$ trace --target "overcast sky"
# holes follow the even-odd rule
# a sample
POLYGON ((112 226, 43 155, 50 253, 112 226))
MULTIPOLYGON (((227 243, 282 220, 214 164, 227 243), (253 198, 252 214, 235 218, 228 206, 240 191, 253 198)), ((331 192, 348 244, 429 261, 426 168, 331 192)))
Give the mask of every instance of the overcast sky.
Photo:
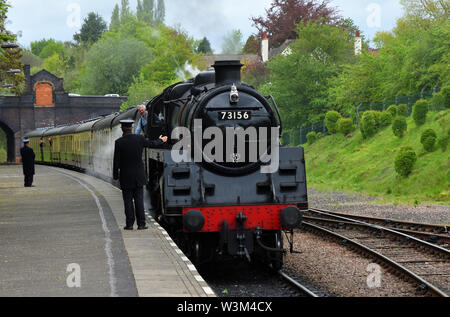
MULTIPOLYGON (((265 9, 269 8, 272 0, 166 0, 166 24, 170 26, 178 25, 196 39, 201 39, 205 36, 210 40, 216 53, 220 53, 223 36, 234 29, 240 29, 246 39, 257 31, 252 25, 251 17, 264 15, 265 9)), ((116 3, 120 3, 120 0, 8 0, 12 7, 9 11, 10 24, 6 27, 14 33, 21 32, 20 44, 29 47, 30 42, 46 38, 52 38, 63 41, 72 40, 73 34, 79 31, 80 26, 78 22, 86 17, 89 12, 97 12, 109 23, 112 11, 116 3)), ((391 30, 395 25, 396 21, 402 14, 402 10, 398 0, 332 0, 331 5, 338 8, 342 16, 352 18, 369 40, 380 30, 391 30)), ((135 11, 137 0, 130 0, 130 7, 135 11)))

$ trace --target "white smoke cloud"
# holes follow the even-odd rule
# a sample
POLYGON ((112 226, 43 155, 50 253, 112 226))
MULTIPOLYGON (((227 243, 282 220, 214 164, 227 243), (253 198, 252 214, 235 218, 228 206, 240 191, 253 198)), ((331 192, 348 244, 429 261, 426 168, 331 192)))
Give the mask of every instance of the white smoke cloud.
POLYGON ((183 67, 178 68, 175 73, 177 77, 183 80, 184 81, 190 78, 194 78, 195 77, 201 72, 197 67, 192 65, 187 61, 186 62, 183 67))

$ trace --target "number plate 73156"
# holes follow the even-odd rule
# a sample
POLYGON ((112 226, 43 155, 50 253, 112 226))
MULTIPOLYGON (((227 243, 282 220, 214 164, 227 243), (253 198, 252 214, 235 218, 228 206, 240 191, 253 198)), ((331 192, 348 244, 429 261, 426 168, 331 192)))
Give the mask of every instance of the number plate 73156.
POLYGON ((247 111, 224 111, 219 113, 219 120, 225 120, 223 121, 230 120, 250 120, 251 118, 251 112, 247 111))

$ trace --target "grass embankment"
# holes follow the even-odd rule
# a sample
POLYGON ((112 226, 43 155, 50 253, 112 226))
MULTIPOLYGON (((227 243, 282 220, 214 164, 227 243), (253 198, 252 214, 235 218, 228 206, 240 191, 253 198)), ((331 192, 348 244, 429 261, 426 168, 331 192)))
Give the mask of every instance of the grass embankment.
POLYGON ((355 131, 352 137, 345 137, 341 134, 326 136, 312 145, 305 145, 307 166, 308 186, 320 190, 338 190, 352 192, 357 192, 380 197, 379 201, 387 203, 416 205, 431 204, 450 204, 450 193, 449 189, 450 179, 449 163, 450 159, 450 150, 444 152, 436 146, 434 151, 430 153, 425 151, 420 141, 422 133, 429 128, 434 129, 440 138, 443 134, 446 127, 442 123, 442 117, 448 123, 450 113, 449 111, 438 113, 434 112, 429 114, 425 125, 417 127, 412 118, 408 118, 408 131, 402 139, 394 136, 391 126, 379 131, 374 137, 364 140, 360 131, 355 131), (411 175, 407 178, 399 176, 395 170, 394 161, 401 146, 412 146, 416 153, 418 158, 411 175))
POLYGON ((0 163, 5 162, 7 161, 6 144, 6 137, 3 131, 0 128, 0 163))

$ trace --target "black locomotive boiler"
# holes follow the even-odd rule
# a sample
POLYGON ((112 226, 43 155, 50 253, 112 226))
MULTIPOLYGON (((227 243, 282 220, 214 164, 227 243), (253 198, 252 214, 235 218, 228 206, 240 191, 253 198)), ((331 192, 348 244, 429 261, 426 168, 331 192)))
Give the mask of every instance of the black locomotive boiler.
POLYGON ((220 61, 213 65, 215 71, 201 73, 193 79, 173 85, 147 104, 149 119, 146 133, 148 138, 157 139, 162 133, 172 137, 165 149, 149 149, 146 155, 148 161, 149 193, 158 218, 177 239, 188 256, 197 264, 211 261, 220 256, 240 257, 252 261, 257 258, 267 261, 275 270, 283 266, 283 232, 292 246, 293 232, 302 222, 302 211, 308 209, 308 203, 304 151, 302 147, 274 147, 273 139, 277 140, 283 124, 275 102, 271 96, 265 97, 252 87, 241 82, 241 63, 237 61, 220 61), (271 154, 272 161, 263 160, 264 155, 255 155, 255 150, 259 153, 271 154), (240 147, 236 131, 244 132, 240 147), (262 172, 272 164, 277 167, 272 172, 262 172), (211 142, 216 146, 211 150, 211 142))

